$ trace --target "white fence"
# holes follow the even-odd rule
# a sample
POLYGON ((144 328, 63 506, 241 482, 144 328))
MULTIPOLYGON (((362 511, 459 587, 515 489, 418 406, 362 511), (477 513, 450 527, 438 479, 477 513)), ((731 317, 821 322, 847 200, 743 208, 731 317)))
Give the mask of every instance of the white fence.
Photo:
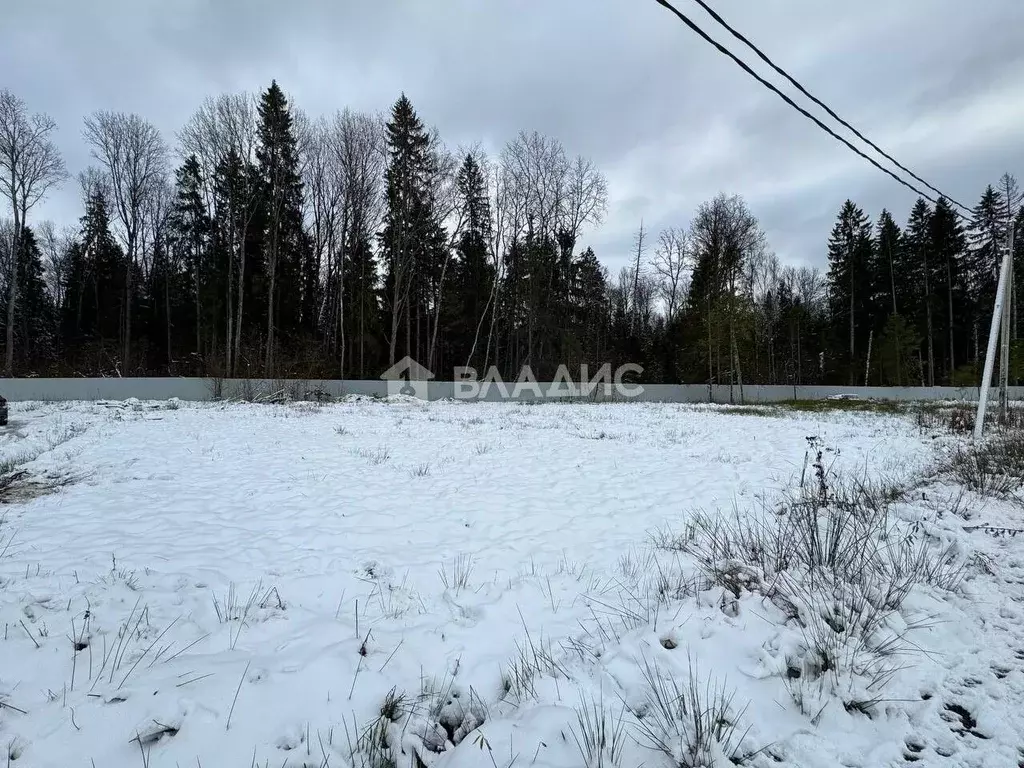
MULTIPOLYGON (((0 394, 11 401, 121 400, 134 397, 144 401, 177 398, 184 401, 209 401, 219 399, 256 399, 284 390, 292 399, 314 399, 325 396, 358 395, 385 397, 395 383, 378 380, 323 380, 319 381, 244 379, 164 378, 0 378, 0 394)), ((634 397, 625 397, 600 385, 591 393, 567 398, 564 389, 553 390, 551 384, 539 383, 540 393, 530 387, 516 391, 512 383, 491 386, 472 397, 466 397, 455 382, 412 382, 415 396, 430 400, 453 398, 492 401, 506 400, 531 401, 544 399, 627 400, 647 402, 750 404, 823 399, 842 395, 902 401, 929 400, 978 401, 979 388, 927 387, 843 387, 758 385, 732 386, 642 384, 634 397)), ((1009 397, 1015 400, 1024 399, 1024 387, 1010 387, 1009 397)))

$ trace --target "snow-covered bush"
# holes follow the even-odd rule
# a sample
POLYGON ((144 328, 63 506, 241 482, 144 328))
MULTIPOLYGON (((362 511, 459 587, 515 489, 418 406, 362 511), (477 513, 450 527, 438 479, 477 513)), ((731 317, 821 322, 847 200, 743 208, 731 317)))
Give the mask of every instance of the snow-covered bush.
POLYGON ((784 651, 787 685, 803 712, 814 718, 832 697, 839 697, 848 710, 868 711, 900 665, 899 657, 915 649, 905 638, 912 626, 899 613, 909 593, 920 583, 950 590, 957 588, 964 568, 955 549, 927 536, 920 526, 907 524, 891 514, 891 505, 904 496, 900 486, 890 483, 870 483, 834 477, 825 470, 819 451, 815 465, 815 479, 775 505, 766 505, 759 514, 736 514, 731 520, 697 514, 681 536, 659 535, 657 545, 691 555, 708 579, 738 598, 746 591, 768 597, 799 629, 800 640, 784 651))

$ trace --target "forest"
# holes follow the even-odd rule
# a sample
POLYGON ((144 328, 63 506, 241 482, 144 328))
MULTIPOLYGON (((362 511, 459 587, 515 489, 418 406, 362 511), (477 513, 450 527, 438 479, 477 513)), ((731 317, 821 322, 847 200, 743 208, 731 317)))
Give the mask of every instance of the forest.
POLYGON ((1001 262, 1007 246, 1013 249, 1011 378, 1024 379, 1024 345, 1017 342, 1024 268, 1024 220, 1021 192, 1010 173, 993 181, 970 208, 943 197, 922 198, 904 215, 881 209, 874 218, 851 200, 842 202, 821 256, 828 269, 789 266, 773 252, 755 214, 739 194, 718 194, 680 217, 680 225, 653 233, 640 226, 630 254, 598 254, 584 244, 608 213, 608 183, 599 168, 549 136, 523 131, 491 157, 478 146, 449 147, 403 94, 384 115, 345 111, 311 119, 274 82, 261 94, 227 94, 205 100, 174 138, 173 145, 140 115, 100 111, 85 118, 82 134, 95 163, 71 176, 53 140, 56 124, 9 91, 0 90, 0 338, 5 376, 181 376, 372 379, 407 354, 446 380, 455 366, 496 367, 507 381, 528 363, 541 381, 560 366, 640 364, 647 383, 898 385, 978 385, 1001 262), (56 185, 78 182, 82 217, 62 224, 36 219, 37 206, 56 185), (630 265, 611 275, 600 259, 613 257, 630 265))

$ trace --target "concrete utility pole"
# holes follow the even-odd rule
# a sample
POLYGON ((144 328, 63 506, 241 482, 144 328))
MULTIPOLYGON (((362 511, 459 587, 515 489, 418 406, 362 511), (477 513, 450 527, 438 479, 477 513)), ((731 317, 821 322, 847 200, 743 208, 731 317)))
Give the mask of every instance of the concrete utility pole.
POLYGON ((1008 379, 1009 359, 1009 334, 1010 326, 1009 303, 1007 299, 1010 278, 1012 274, 1012 260, 1014 244, 1014 224, 1011 220, 1008 230, 1006 249, 1001 266, 989 336, 974 432, 975 439, 979 439, 983 436, 984 422, 989 390, 993 373, 999 330, 1003 330, 1002 343, 1000 389, 1000 419, 1005 418, 1006 384, 1008 379))
POLYGON ((1011 255, 1007 263, 1008 269, 1002 315, 1000 363, 999 408, 998 421, 1000 425, 1005 425, 1007 418, 1007 411, 1009 368, 1011 312, 1011 302, 1013 279, 1013 265, 1012 254, 1013 250, 1012 233, 1008 247, 1011 255))

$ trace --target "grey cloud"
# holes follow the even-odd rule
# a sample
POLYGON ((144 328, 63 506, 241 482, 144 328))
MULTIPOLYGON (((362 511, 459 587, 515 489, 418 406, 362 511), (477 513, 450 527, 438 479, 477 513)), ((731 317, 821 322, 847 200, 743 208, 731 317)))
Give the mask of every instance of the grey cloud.
MULTIPOLYGON (((591 156, 610 178, 612 208, 603 227, 583 236, 613 272, 627 262, 640 218, 648 229, 685 225, 699 203, 720 191, 744 194, 783 260, 824 267, 825 243, 836 211, 848 196, 874 215, 884 206, 903 220, 914 196, 834 142, 737 69, 651 0, 293 0, 180 0, 176 2, 1 0, 8 33, 0 50, 1 84, 60 121, 60 144, 75 172, 90 162, 80 138, 82 116, 98 108, 136 111, 159 126, 169 141, 205 96, 227 91, 263 89, 273 77, 313 115, 345 107, 384 111, 403 89, 421 113, 453 145, 478 142, 495 150, 523 128, 559 137, 570 152, 591 156)), ((871 0, 844 4, 806 0, 745 3, 711 0, 716 9, 838 111, 917 172, 970 205, 1004 171, 1024 173, 1024 146, 1015 138, 1024 103, 1024 87, 1017 75, 1024 64, 1024 4, 1016 0, 871 0)), ((78 217, 77 189, 71 183, 48 203, 43 214, 67 222, 78 217)), ((689 0, 677 0, 680 7, 761 71, 765 70, 689 0)))

